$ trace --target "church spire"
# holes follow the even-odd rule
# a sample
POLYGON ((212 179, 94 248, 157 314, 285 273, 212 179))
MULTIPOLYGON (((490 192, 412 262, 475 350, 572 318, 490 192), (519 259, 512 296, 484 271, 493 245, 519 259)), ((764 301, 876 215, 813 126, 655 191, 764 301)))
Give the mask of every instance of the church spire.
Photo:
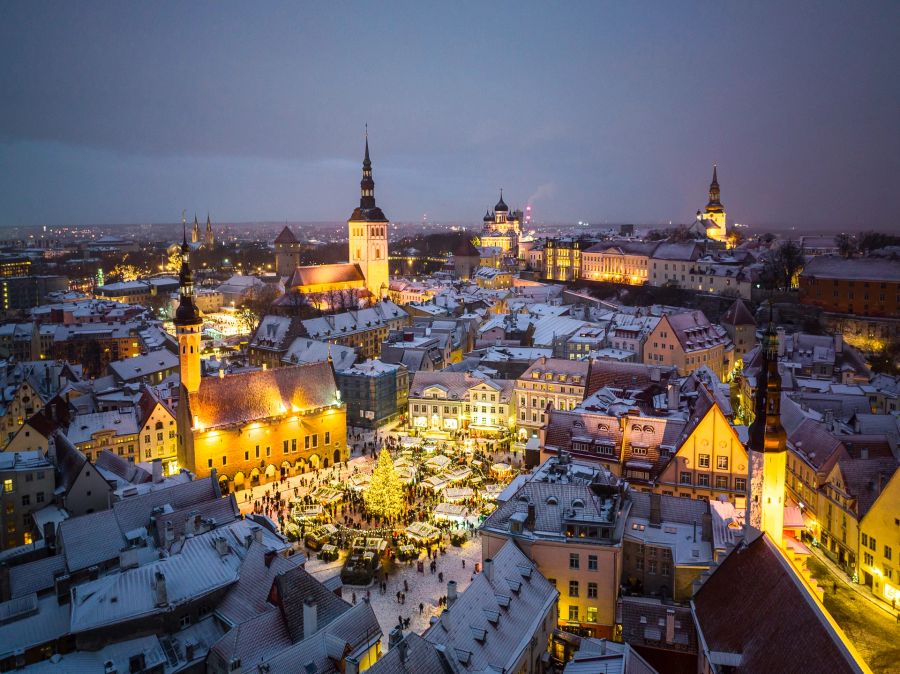
POLYGON ((364 158, 362 166, 362 179, 360 184, 361 188, 360 208, 365 209, 371 209, 375 207, 374 187, 368 141, 367 125, 366 125, 364 158))
POLYGON ((194 301, 194 285, 192 272, 189 261, 190 249, 187 241, 186 230, 186 223, 183 215, 183 242, 181 248, 181 265, 179 273, 180 297, 174 320, 175 325, 193 325, 201 323, 200 313, 194 301))
POLYGON ((712 180, 709 189, 709 202, 707 208, 713 207, 717 207, 721 208, 720 193, 720 189, 717 177, 717 165, 714 163, 712 180))

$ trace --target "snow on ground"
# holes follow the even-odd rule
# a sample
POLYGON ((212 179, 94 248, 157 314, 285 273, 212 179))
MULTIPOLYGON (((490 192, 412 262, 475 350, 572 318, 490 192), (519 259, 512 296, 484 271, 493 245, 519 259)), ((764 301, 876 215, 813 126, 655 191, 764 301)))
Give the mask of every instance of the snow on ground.
MULTIPOLYGON (((458 592, 464 591, 470 583, 477 563, 481 563, 481 542, 478 536, 473 540, 468 541, 461 547, 447 546, 445 555, 438 554, 436 572, 431 574, 428 562, 423 554, 421 558, 424 562, 424 573, 418 573, 416 562, 396 562, 389 568, 387 594, 381 595, 377 579, 369 588, 344 584, 342 597, 350 603, 355 592, 357 601, 362 601, 369 589, 372 606, 383 632, 383 645, 386 649, 389 632, 397 625, 399 617, 410 618, 410 629, 419 635, 428 628, 431 617, 439 614, 438 599, 447 594, 447 583, 451 580, 456 580, 458 592), (405 605, 397 602, 396 593, 404 589, 403 580, 408 582, 405 605), (443 583, 439 582, 437 575, 443 571, 443 583), (424 608, 423 613, 418 612, 420 601, 424 608), (465 569, 461 564, 465 559, 465 569)), ((314 558, 314 553, 310 553, 310 558, 305 567, 313 576, 322 581, 339 574, 345 554, 342 550, 340 561, 326 563, 314 558)))

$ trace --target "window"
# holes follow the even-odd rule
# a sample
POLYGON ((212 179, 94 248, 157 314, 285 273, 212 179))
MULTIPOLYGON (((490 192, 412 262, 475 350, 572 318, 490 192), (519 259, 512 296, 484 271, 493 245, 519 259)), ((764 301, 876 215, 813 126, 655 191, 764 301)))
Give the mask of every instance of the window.
POLYGON ((704 473, 698 475, 698 486, 705 487, 709 487, 709 475, 704 473))
POLYGON ((717 458, 717 468, 721 470, 728 470, 728 456, 718 455, 717 458))
POLYGON ((569 569, 580 569, 580 561, 578 553, 570 553, 569 560, 569 569))
POLYGON ((30 495, 26 494, 22 496, 22 506, 26 506, 30 505, 30 495))
POLYGON ((3 493, 12 493, 14 488, 13 485, 13 480, 10 478, 4 480, 3 485, 3 493))
POLYGON ((185 615, 180 618, 180 627, 183 628, 189 627, 191 623, 191 619, 190 615, 185 615))
POLYGON ((890 546, 886 545, 884 547, 884 557, 887 561, 892 559, 892 549, 890 546))
POLYGON ((598 609, 595 607, 587 607, 587 622, 593 623, 597 622, 598 609))
POLYGON ((874 562, 874 559, 872 555, 868 553, 864 553, 864 564, 867 566, 872 566, 874 562))
POLYGON ((318 444, 318 434, 313 434, 312 437, 312 446, 313 448, 317 448, 318 444))
POLYGON ((648 559, 648 573, 655 575, 657 572, 657 559, 648 559))
POLYGON ((594 571, 598 570, 598 559, 597 555, 588 555, 588 570, 594 571))
POLYGON ((710 464, 710 454, 700 454, 698 458, 698 466, 701 468, 709 468, 710 464))
POLYGON ((866 533, 862 533, 861 536, 861 543, 863 547, 867 547, 868 543, 868 536, 866 533))
POLYGON ((330 435, 330 431, 326 431, 324 435, 324 444, 328 445, 329 444, 331 443, 330 435))
POLYGON ((43 503, 45 498, 44 492, 38 492, 36 495, 36 502, 39 503, 43 503))
POLYGON ((689 485, 692 484, 692 476, 690 472, 686 471, 682 471, 680 474, 680 483, 689 485))
POLYGON ((289 445, 288 440, 284 440, 283 443, 283 453, 285 454, 289 453, 289 445))
POLYGON ((661 566, 661 571, 663 576, 667 577, 670 576, 671 570, 671 566, 669 562, 663 562, 661 566))
POLYGON ((297 439, 295 438, 291 440, 291 452, 293 453, 297 451, 297 439))
POLYGON ((587 597, 591 599, 596 599, 598 594, 597 583, 593 582, 589 582, 588 584, 587 597))
POLYGON ((578 581, 570 580, 569 583, 569 597, 579 597, 579 585, 578 581))
POLYGON ((877 549, 876 537, 870 537, 869 542, 869 547, 872 551, 876 551, 877 549))
POLYGON ((576 605, 569 605, 568 612, 568 617, 569 621, 573 622, 577 622, 579 618, 579 607, 576 605))
POLYGON ((208 460, 208 467, 211 468, 213 467, 213 459, 211 458, 209 459, 208 460))
POLYGON ((734 483, 734 490, 741 492, 746 492, 746 478, 735 478, 734 483))
POLYGON ((719 476, 717 475, 715 479, 715 485, 717 489, 728 489, 728 476, 719 476))
POLYGON ((222 464, 223 466, 227 465, 227 456, 223 455, 222 458, 222 464))

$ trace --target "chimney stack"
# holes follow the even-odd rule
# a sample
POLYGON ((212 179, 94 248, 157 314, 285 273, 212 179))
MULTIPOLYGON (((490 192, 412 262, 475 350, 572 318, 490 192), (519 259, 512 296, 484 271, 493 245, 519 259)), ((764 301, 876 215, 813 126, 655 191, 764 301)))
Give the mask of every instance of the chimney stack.
POLYGON ((263 542, 263 532, 261 527, 257 526, 252 529, 253 540, 261 545, 263 542))
MULTIPOLYGON (((534 525, 536 516, 536 509, 534 503, 528 503, 527 512, 526 526, 533 529, 534 525)), ((487 559, 485 563, 487 565, 487 559)))
MULTIPOLYGON (((455 580, 449 580, 447 586, 447 608, 450 608, 455 602, 457 598, 457 584, 455 580)), ((485 570, 487 569, 487 565, 489 560, 486 560, 485 565, 485 570)))
POLYGON ((170 520, 166 520, 164 528, 164 543, 165 547, 171 546, 174 542, 174 523, 170 520))
POLYGON ((661 525, 661 495, 657 493, 652 493, 649 495, 650 499, 650 503, 649 524, 658 527, 661 525))
POLYGON ((675 637, 675 609, 669 608, 666 613, 666 643, 670 644, 674 643, 675 637))
POLYGON ((152 482, 156 484, 160 483, 163 479, 162 472, 162 466, 161 459, 157 458, 152 461, 152 482))
POLYGON ((483 569, 484 574, 488 581, 492 581, 493 562, 493 558, 488 558, 484 560, 483 569))
POLYGON ((158 568, 155 572, 155 607, 161 607, 166 606, 168 602, 165 576, 158 568))
POLYGON ((317 621, 317 604, 313 601, 308 599, 304 601, 303 610, 304 639, 307 639, 317 632, 318 628, 317 621))
POLYGON ((677 384, 669 382, 667 389, 667 406, 668 410, 673 412, 679 410, 680 396, 680 392, 677 384))
POLYGON ((223 557, 228 554, 229 550, 229 546, 227 540, 222 536, 217 536, 214 540, 215 549, 219 555, 223 557))

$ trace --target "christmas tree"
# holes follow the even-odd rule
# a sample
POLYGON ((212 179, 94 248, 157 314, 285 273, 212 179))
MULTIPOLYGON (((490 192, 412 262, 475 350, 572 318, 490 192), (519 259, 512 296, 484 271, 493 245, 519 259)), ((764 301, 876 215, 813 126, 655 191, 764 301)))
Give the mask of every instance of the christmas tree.
POLYGON ((401 483, 397 475, 389 452, 385 449, 380 453, 378 461, 373 471, 370 484, 363 494, 364 502, 369 513, 391 521, 397 518, 402 514, 404 497, 401 483))

